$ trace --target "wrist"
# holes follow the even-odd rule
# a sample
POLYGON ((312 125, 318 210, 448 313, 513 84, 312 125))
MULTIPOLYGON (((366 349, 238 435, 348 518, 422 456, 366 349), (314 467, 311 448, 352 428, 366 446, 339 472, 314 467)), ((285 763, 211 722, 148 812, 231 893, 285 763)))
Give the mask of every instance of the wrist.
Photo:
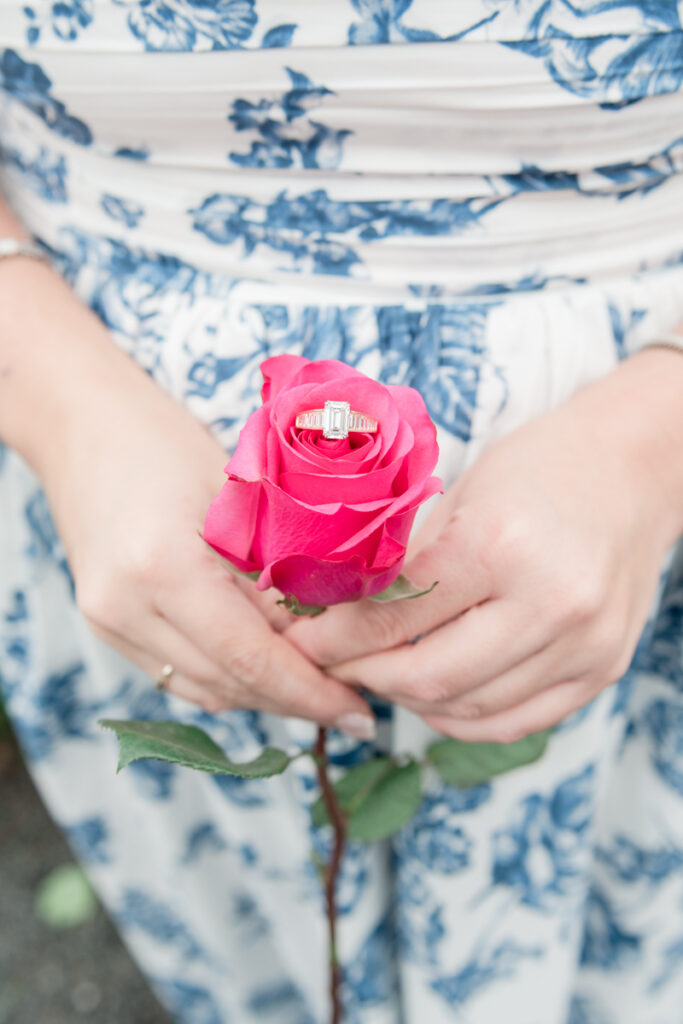
POLYGON ((100 429, 97 405, 105 393, 114 388, 124 388, 131 377, 144 379, 144 375, 115 345, 101 321, 75 295, 56 271, 37 260, 17 258, 0 261, 0 438, 19 453, 44 483, 68 453, 70 441, 84 431, 100 429))
POLYGON ((646 347, 622 362, 612 373, 582 390, 566 405, 581 417, 591 450, 602 451, 612 471, 628 480, 630 494, 647 508, 651 527, 660 537, 665 550, 683 534, 683 365, 683 353, 668 347, 646 347))

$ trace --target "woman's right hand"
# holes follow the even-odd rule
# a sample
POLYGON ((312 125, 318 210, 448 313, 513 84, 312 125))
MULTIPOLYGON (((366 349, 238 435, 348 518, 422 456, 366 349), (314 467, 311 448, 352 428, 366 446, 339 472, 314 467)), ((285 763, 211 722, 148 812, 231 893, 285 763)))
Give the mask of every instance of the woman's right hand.
POLYGON ((112 342, 103 326, 46 267, 20 267, 2 268, 3 282, 13 278, 20 292, 28 275, 42 275, 42 312, 17 299, 15 318, 0 314, 0 368, 13 387, 0 380, 0 396, 10 404, 0 416, 0 433, 28 459, 42 482, 75 579, 77 602, 95 633, 154 678, 169 662, 175 669, 167 688, 210 712, 241 707, 308 719, 358 735, 372 736, 372 711, 356 690, 324 674, 273 627, 278 623, 250 581, 238 578, 201 537, 206 509, 221 487, 227 456, 215 439, 185 408, 167 395, 112 342), (13 345, 14 327, 19 327, 20 341, 13 345), (47 311, 54 313, 48 326, 44 318, 47 311))

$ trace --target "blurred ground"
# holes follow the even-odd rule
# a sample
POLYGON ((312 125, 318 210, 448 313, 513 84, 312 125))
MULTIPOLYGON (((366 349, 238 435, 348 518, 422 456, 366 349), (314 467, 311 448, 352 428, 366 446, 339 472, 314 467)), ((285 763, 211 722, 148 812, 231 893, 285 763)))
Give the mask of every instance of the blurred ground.
POLYGON ((10 740, 0 734, 0 1024, 172 1024, 161 1009, 99 906, 91 919, 69 929, 53 930, 41 922, 33 909, 37 888, 53 869, 74 860, 57 827, 50 821, 10 740))

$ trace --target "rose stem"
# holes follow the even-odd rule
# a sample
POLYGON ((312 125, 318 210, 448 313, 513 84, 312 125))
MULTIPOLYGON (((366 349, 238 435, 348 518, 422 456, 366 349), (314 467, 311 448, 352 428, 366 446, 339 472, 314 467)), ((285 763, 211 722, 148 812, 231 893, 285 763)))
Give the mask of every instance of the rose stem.
POLYGON ((341 973, 336 940, 336 908, 335 889, 346 837, 346 821, 327 773, 328 764, 325 746, 326 730, 325 726, 319 726, 315 750, 318 778, 324 803, 334 830, 334 841, 332 854, 324 874, 324 881, 329 933, 330 990, 332 1006, 331 1024, 340 1024, 341 1020, 340 984, 341 973))

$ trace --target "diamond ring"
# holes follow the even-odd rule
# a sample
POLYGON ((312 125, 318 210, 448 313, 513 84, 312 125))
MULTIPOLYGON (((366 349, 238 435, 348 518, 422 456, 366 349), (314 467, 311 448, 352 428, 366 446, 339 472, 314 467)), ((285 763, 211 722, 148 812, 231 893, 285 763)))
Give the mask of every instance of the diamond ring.
POLYGON ((376 420, 360 412, 351 410, 350 403, 342 401, 326 401, 323 409, 316 409, 308 410, 297 415, 295 422, 296 427, 321 430, 324 437, 330 439, 344 439, 352 432, 364 432, 373 433, 377 431, 378 425, 376 420))

